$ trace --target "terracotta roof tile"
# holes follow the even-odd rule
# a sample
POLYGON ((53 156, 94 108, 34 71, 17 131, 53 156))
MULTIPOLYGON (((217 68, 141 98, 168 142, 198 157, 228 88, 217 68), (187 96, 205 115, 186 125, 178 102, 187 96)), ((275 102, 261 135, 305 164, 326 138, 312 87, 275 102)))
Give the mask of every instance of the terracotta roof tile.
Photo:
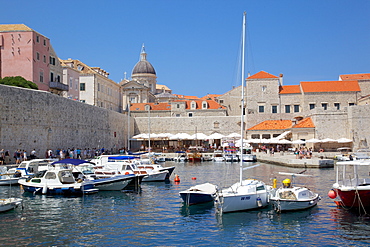
MULTIPOLYGON (((169 103, 165 102, 166 103, 132 103, 130 109, 130 111, 146 111, 145 107, 146 105, 150 105, 152 111, 166 111, 171 110, 171 106, 169 103)), ((203 101, 206 101, 208 105, 206 109, 215 109, 213 110, 220 109, 226 109, 226 108, 215 101, 213 100, 203 100, 199 99, 195 100, 190 100, 185 99, 183 100, 175 100, 172 102, 185 102, 186 106, 186 110, 190 110, 191 108, 191 102, 194 101, 196 104, 196 109, 198 110, 202 109, 202 105, 203 101)))
POLYGON ((150 105, 151 110, 154 111, 160 111, 171 110, 171 105, 167 103, 132 103, 130 107, 130 111, 143 111, 147 110, 145 108, 146 105, 150 105))
POLYGON ((195 96, 188 96, 184 95, 174 94, 176 96, 181 99, 199 99, 199 97, 195 96))
POLYGON ((370 73, 365 73, 361 74, 354 74, 340 75, 340 79, 343 81, 354 80, 370 80, 370 73))
POLYGON ((271 74, 264 71, 261 71, 253 75, 248 77, 247 79, 259 79, 274 78, 279 78, 276 76, 271 74))
POLYGON ((357 91, 361 91, 359 85, 357 81, 315 81, 311 82, 300 82, 302 89, 304 93, 317 92, 337 92, 352 91, 356 92, 357 91))
POLYGON ((292 121, 290 120, 266 120, 248 129, 249 130, 271 130, 284 129, 288 129, 292 127, 292 121))
POLYGON ((281 86, 280 89, 280 94, 294 94, 301 93, 300 88, 300 86, 298 85, 289 85, 287 86, 281 86))
POLYGON ((311 118, 309 117, 306 118, 300 121, 295 125, 294 124, 293 128, 315 128, 315 126, 311 118))
POLYGON ((210 99, 214 100, 215 98, 221 96, 221 94, 207 94, 207 95, 202 97, 201 99, 203 100, 210 99))

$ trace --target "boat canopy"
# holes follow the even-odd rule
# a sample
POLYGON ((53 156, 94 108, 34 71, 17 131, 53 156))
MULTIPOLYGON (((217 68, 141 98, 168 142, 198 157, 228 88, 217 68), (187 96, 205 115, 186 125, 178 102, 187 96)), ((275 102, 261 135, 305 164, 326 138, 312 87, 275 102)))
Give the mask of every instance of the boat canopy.
POLYGON ((89 161, 77 159, 65 159, 57 161, 56 161, 51 164, 51 165, 66 164, 79 165, 87 163, 94 164, 95 166, 95 164, 89 161))
POLYGON ((138 158, 134 156, 111 156, 113 157, 108 157, 108 161, 111 160, 126 160, 138 158))

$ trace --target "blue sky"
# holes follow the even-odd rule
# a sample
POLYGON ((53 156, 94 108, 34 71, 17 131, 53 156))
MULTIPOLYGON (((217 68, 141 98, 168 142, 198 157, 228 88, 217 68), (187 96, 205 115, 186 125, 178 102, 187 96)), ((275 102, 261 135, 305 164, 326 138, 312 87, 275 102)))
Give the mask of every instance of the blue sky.
POLYGON ((0 24, 24 24, 49 38, 58 56, 63 59, 78 59, 92 67, 100 67, 110 73, 109 78, 117 82, 124 78, 124 72, 130 77, 134 65, 138 62, 142 44, 146 45, 147 59, 155 68, 157 75, 157 83, 166 85, 177 94, 193 95, 201 97, 207 94, 222 94, 241 84, 239 65, 242 22, 243 11, 247 11, 247 56, 246 71, 253 74, 262 70, 275 75, 284 74, 284 85, 297 85, 301 81, 338 80, 339 74, 370 73, 370 1, 366 0, 346 1, 304 0, 279 1, 217 0, 146 0, 62 1, 40 0, 34 1, 0 0, 0 24))

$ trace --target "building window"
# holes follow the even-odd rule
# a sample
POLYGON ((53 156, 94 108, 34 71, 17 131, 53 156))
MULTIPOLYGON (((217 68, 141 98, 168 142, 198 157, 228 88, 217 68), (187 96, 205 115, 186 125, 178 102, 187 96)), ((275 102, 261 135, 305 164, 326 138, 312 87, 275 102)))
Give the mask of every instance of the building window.
POLYGON ((274 105, 272 107, 272 113, 277 113, 277 107, 278 106, 274 105))
POLYGON ((354 103, 349 103, 349 106, 354 106, 356 104, 354 103))
POLYGON ((202 101, 202 109, 207 109, 208 107, 208 103, 204 101, 203 103, 202 101))
POLYGON ((214 128, 219 128, 219 122, 214 122, 214 128))
POLYGON ((180 114, 176 114, 176 117, 180 117, 181 115, 180 114))
POLYGON ((80 91, 85 91, 85 83, 80 83, 80 91))
POLYGON ((223 98, 222 100, 221 98, 219 101, 220 104, 223 104, 224 102, 223 98))
POLYGON ((251 137, 251 139, 260 139, 260 134, 252 134, 251 137))
POLYGON ((46 56, 44 54, 43 58, 43 62, 46 63, 46 56))
POLYGON ((266 84, 265 86, 264 84, 262 87, 262 92, 266 92, 267 88, 266 84))
POLYGON ((291 106, 289 105, 285 105, 285 113, 290 113, 291 106))
POLYGON ((73 79, 71 77, 69 81, 70 86, 69 86, 71 90, 73 87, 73 79))
POLYGON ((36 42, 39 43, 39 36, 37 34, 36 38, 36 42))
POLYGON ((191 104, 191 109, 196 109, 196 102, 192 101, 191 104))
POLYGON ((98 85, 98 91, 100 91, 100 83, 98 83, 97 87, 98 85))
POLYGON ((259 113, 263 113, 264 111, 264 106, 260 106, 258 107, 259 109, 259 113))
POLYGON ((262 139, 271 139, 271 135, 269 134, 262 134, 262 139))
POLYGON ((40 71, 40 82, 43 82, 44 78, 44 74, 43 71, 40 71))
POLYGON ((50 81, 53 82, 54 80, 54 75, 52 71, 50 74, 50 81))
POLYGON ((146 111, 150 111, 150 105, 145 105, 145 109, 146 111))
POLYGON ((44 46, 46 46, 46 40, 44 38, 44 46))
POLYGON ((299 112, 299 105, 294 105, 294 112, 299 112))
POLYGON ((77 92, 78 88, 78 79, 75 79, 75 89, 77 92))
POLYGON ((40 55, 37 51, 36 53, 36 59, 39 60, 40 60, 40 55))
POLYGON ((177 104, 177 108, 180 108, 180 104, 177 104))
POLYGON ((311 110, 315 108, 315 104, 309 104, 309 109, 311 110))
POLYGON ((326 109, 327 111, 328 104, 327 103, 323 103, 321 104, 325 111, 326 109))
POLYGON ((193 113, 191 112, 189 112, 188 115, 188 117, 193 117, 193 113))
POLYGON ((340 110, 340 103, 334 103, 334 107, 338 110, 340 110))

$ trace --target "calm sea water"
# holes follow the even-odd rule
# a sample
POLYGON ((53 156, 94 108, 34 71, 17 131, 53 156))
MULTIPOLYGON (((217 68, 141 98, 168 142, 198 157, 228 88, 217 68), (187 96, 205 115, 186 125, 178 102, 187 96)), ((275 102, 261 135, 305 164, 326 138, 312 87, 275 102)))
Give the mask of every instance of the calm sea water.
MULTIPOLYGON (((181 181, 178 185, 173 182, 143 183, 141 193, 101 192, 97 194, 72 198, 22 194, 19 187, 0 187, 0 197, 8 197, 9 193, 24 198, 23 210, 19 208, 13 211, 0 214, 0 244, 10 246, 126 246, 130 245, 141 246, 292 246, 370 246, 370 218, 360 216, 355 213, 336 208, 335 204, 326 195, 334 181, 334 169, 308 169, 306 173, 313 176, 298 178, 295 184, 304 185, 323 196, 318 205, 310 210, 277 214, 268 208, 260 210, 220 215, 211 204, 185 207, 177 193, 194 185, 209 182, 225 188, 239 179, 239 164, 205 162, 201 163, 180 163, 166 162, 164 166, 176 165, 175 173, 180 176, 181 181)), ((270 184, 271 179, 280 171, 289 172, 298 172, 303 169, 282 167, 258 162, 261 166, 244 171, 244 178, 258 178, 270 184)), ((282 181, 285 177, 277 175, 278 181, 282 181)))

